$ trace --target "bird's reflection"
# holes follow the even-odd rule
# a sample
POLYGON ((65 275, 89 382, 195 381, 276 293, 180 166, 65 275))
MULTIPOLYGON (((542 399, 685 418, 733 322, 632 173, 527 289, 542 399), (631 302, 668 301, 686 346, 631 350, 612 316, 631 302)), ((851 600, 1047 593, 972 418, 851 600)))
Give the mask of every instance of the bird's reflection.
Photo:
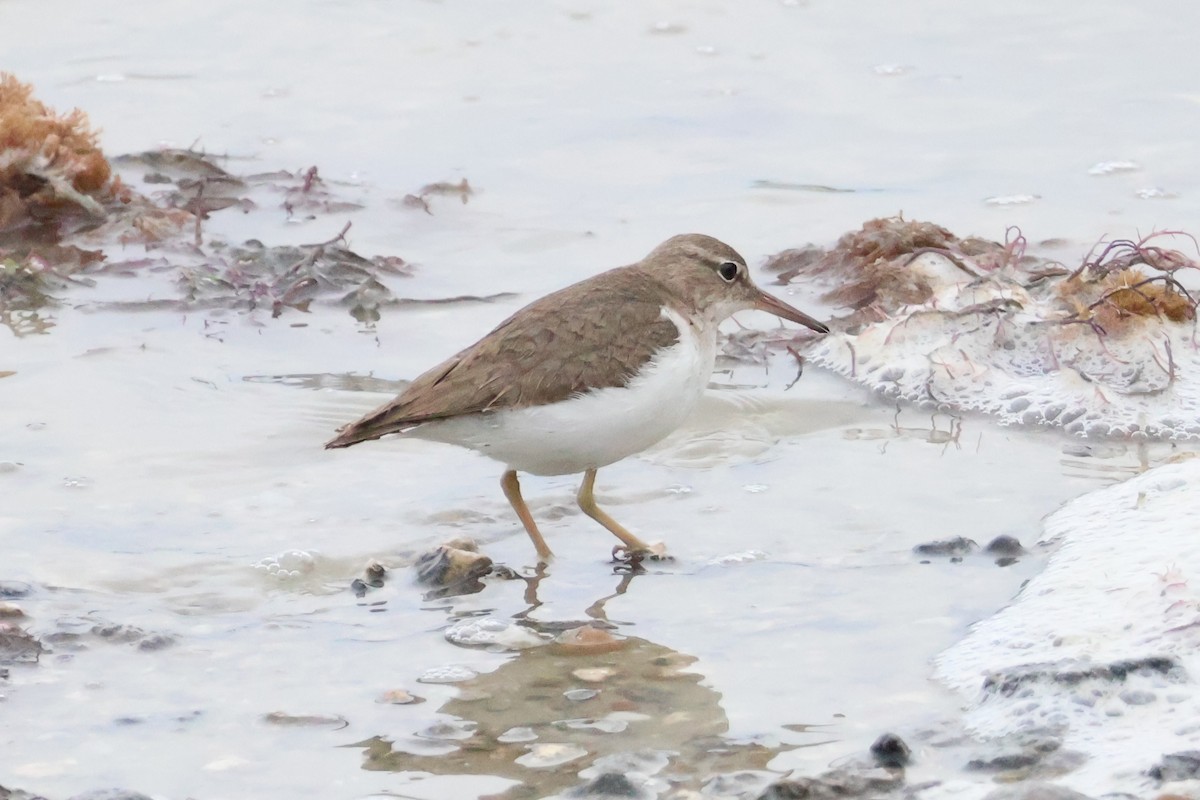
POLYGON ((626 780, 625 773, 643 771, 669 775, 671 785, 696 789, 714 774, 764 769, 771 758, 794 747, 728 742, 728 723, 719 692, 704 684, 704 676, 690 668, 698 659, 639 637, 618 634, 627 625, 609 621, 605 603, 628 592, 641 573, 622 573, 613 591, 595 600, 585 610, 586 618, 567 622, 538 620, 532 615, 542 604, 537 593, 548 576, 544 567, 524 577, 526 608, 513 616, 518 624, 559 636, 550 644, 519 651, 497 670, 457 685, 459 693, 438 710, 458 720, 442 743, 442 754, 428 753, 437 733, 428 731, 408 742, 374 737, 363 742, 366 770, 415 771, 444 775, 491 775, 521 782, 500 796, 507 799, 547 796, 584 782, 578 774, 590 767, 589 780, 626 780), (581 630, 595 635, 569 637, 581 630))

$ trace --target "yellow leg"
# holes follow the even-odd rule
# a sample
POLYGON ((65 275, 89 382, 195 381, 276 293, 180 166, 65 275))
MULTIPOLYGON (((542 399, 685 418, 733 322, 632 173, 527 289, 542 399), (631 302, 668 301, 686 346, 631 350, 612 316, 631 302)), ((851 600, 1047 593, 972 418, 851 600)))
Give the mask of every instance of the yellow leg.
POLYGON ((525 528, 535 547, 540 562, 547 562, 553 555, 537 527, 533 518, 522 496, 516 470, 507 470, 502 477, 501 485, 506 497, 525 528))
POLYGON ((593 468, 586 470, 583 481, 577 494, 577 502, 581 510, 590 517, 598 522, 623 542, 630 554, 643 554, 652 552, 651 548, 627 530, 606 513, 599 508, 595 500, 593 491, 597 470, 593 468))

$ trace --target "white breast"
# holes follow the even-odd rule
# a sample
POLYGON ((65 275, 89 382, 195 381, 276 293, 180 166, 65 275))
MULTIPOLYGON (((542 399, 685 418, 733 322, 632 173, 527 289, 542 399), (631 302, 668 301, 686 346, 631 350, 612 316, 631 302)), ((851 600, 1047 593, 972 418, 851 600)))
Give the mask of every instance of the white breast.
POLYGON ((675 430, 690 414, 711 377, 715 356, 715 326, 698 327, 665 306, 661 313, 679 329, 679 341, 653 359, 624 387, 599 389, 553 404, 461 417, 423 425, 410 432, 415 437, 465 446, 506 464, 512 469, 536 475, 558 475, 575 473, 608 465, 653 445, 675 430))

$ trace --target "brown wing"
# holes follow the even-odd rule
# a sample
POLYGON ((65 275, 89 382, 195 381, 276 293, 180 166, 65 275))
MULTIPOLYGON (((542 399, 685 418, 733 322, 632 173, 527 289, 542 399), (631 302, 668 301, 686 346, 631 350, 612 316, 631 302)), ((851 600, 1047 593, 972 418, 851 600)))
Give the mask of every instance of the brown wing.
POLYGON ((400 396, 345 427, 325 448, 344 447, 407 429, 424 422, 505 408, 515 408, 560 401, 589 389, 622 386, 661 348, 678 342, 678 331, 673 322, 663 317, 659 287, 634 267, 610 271, 547 296, 517 312, 481 340, 416 379, 400 396))

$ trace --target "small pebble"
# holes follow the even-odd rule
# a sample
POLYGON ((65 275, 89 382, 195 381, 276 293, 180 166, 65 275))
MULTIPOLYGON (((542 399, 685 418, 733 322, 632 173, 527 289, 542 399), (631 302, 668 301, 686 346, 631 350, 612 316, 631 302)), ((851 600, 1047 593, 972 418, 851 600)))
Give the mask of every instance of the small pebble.
POLYGON ((477 722, 466 720, 455 720, 453 721, 434 724, 422 731, 417 735, 423 738, 444 741, 463 741, 469 739, 474 733, 477 722))
POLYGON ((556 649, 568 655, 579 655, 600 653, 613 651, 621 648, 626 644, 626 640, 620 638, 605 630, 588 625, 563 631, 555 638, 553 644, 556 649))
POLYGON ((569 729, 597 731, 603 733, 623 733, 628 727, 629 721, 621 717, 626 715, 611 715, 605 718, 589 719, 566 720, 556 724, 569 729))
POLYGON ((951 539, 933 541, 917 545, 913 549, 917 555, 960 557, 966 555, 978 549, 977 543, 969 538, 959 536, 951 539))
POLYGON ((1017 556, 1022 554, 1026 551, 1015 537, 1008 535, 1000 535, 987 544, 984 549, 986 553, 999 556, 1017 556))
POLYGON ((505 743, 516 743, 536 740, 538 736, 531 727, 514 727, 509 729, 496 738, 498 742, 505 743))
POLYGON ((601 683, 616 673, 614 669, 606 667, 595 667, 593 668, 580 668, 572 671, 571 675, 578 680, 590 683, 601 683))
POLYGON ((534 768, 545 768, 559 766, 587 755, 587 751, 580 747, 570 744, 544 743, 529 746, 529 752, 515 759, 515 762, 524 766, 534 768))
POLYGON ((424 699, 403 689, 394 689, 384 692, 377 700, 378 703, 402 705, 423 703, 424 699))
POLYGON ((13 604, 0 602, 0 619, 17 619, 24 618, 25 615, 21 608, 13 604))
POLYGON ((331 715, 295 715, 277 711, 263 715, 262 720, 269 724, 291 727, 316 727, 333 726, 341 728, 348 726, 348 721, 343 717, 331 715))
POLYGON ((161 650, 173 645, 177 642, 173 636, 165 634, 150 634, 138 642, 137 648, 144 652, 151 652, 161 650))
POLYGON ((563 696, 567 699, 573 702, 580 702, 592 699, 598 695, 600 691, 593 689, 588 689, 580 688, 563 692, 563 696))
POLYGON ((1158 698, 1154 692, 1147 690, 1130 689, 1121 692, 1119 695, 1120 699, 1129 705, 1146 705, 1152 703, 1158 698))

